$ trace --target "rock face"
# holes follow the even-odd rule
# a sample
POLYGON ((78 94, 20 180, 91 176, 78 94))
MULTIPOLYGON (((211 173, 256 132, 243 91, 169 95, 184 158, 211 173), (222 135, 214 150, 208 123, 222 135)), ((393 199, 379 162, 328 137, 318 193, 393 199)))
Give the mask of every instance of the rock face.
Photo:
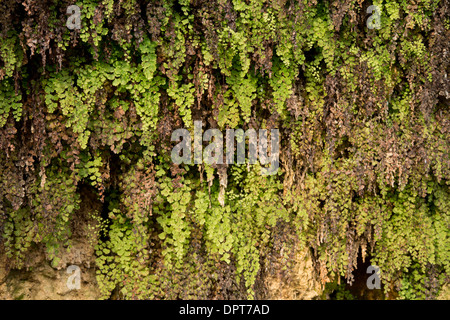
POLYGON ((90 194, 82 191, 83 199, 80 210, 76 212, 75 217, 71 222, 71 229, 73 234, 70 240, 70 247, 62 247, 54 256, 50 257, 43 244, 34 244, 27 252, 21 270, 11 269, 11 264, 2 252, 6 252, 0 246, 0 299, 49 300, 85 300, 98 299, 100 295, 96 279, 95 268, 95 254, 94 249, 96 242, 89 226, 97 226, 97 222, 90 213, 101 210, 101 203, 90 194), (80 274, 80 289, 70 290, 67 284, 69 279, 75 273, 67 273, 68 266, 79 266, 80 274))
MULTIPOLYGON (((83 256, 82 244, 75 244, 70 252, 65 252, 60 258, 60 263, 54 269, 42 254, 40 257, 36 254, 36 259, 29 264, 26 270, 6 270, 6 256, 0 256, 0 300, 88 300, 99 299, 100 294, 96 280, 94 264, 89 258, 82 261, 91 261, 82 263, 77 258, 83 256), (79 266, 81 273, 80 289, 69 289, 68 283, 74 283, 68 279, 74 275, 66 272, 69 265, 79 266)), ((322 291, 320 283, 317 279, 310 255, 308 250, 297 250, 293 256, 291 263, 292 269, 288 271, 289 277, 281 273, 267 276, 266 283, 268 290, 266 298, 271 300, 286 299, 296 300, 301 299, 317 299, 322 291)))
POLYGON ((307 300, 318 299, 323 290, 321 285, 317 278, 311 257, 308 249, 297 249, 293 256, 292 267, 289 271, 289 276, 285 276, 281 273, 267 277, 266 283, 268 290, 267 299, 274 300, 307 300))
POLYGON ((441 290, 440 294, 438 295, 437 300, 450 300, 450 284, 448 281, 443 287, 441 290))
POLYGON ((27 271, 21 270, 22 271, 13 270, 6 276, 0 285, 0 299, 17 300, 89 300, 98 299, 100 296, 95 277, 95 273, 94 269, 88 269, 81 267, 81 275, 80 289, 69 289, 68 283, 69 279, 72 275, 65 272, 67 270, 56 270, 50 266, 46 261, 31 270, 27 271))
POLYGON ((41 247, 30 251, 26 263, 25 268, 21 270, 8 270, 8 262, 5 256, 0 254, 0 299, 17 300, 87 300, 98 299, 100 296, 95 276, 94 261, 95 258, 93 253, 92 246, 82 241, 75 241, 70 250, 63 250, 58 254, 57 259, 58 263, 52 267, 41 247), (67 283, 74 283, 75 274, 73 271, 68 274, 67 269, 72 265, 79 267, 80 283, 80 288, 71 290, 67 283))

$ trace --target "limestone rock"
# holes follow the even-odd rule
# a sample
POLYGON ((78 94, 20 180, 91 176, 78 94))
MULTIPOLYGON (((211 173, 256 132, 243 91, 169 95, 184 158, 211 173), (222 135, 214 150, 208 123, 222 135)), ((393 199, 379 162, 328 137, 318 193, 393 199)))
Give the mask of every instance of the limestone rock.
POLYGON ((266 285, 268 289, 267 299, 272 300, 308 300, 317 299, 323 291, 320 283, 317 278, 311 257, 308 249, 297 249, 294 255, 293 268, 289 270, 290 276, 286 277, 281 274, 267 276, 266 285))

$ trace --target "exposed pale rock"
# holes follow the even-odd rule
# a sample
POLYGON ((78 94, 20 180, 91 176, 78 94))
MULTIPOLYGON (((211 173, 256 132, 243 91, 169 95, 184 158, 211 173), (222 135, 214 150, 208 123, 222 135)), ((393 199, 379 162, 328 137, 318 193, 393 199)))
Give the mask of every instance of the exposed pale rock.
POLYGON ((322 288, 320 282, 318 281, 311 257, 308 249, 297 249, 294 255, 292 263, 292 269, 289 270, 290 276, 288 277, 284 276, 280 273, 276 275, 267 276, 266 284, 268 289, 267 299, 274 300, 308 300, 317 299, 322 292, 322 288))

